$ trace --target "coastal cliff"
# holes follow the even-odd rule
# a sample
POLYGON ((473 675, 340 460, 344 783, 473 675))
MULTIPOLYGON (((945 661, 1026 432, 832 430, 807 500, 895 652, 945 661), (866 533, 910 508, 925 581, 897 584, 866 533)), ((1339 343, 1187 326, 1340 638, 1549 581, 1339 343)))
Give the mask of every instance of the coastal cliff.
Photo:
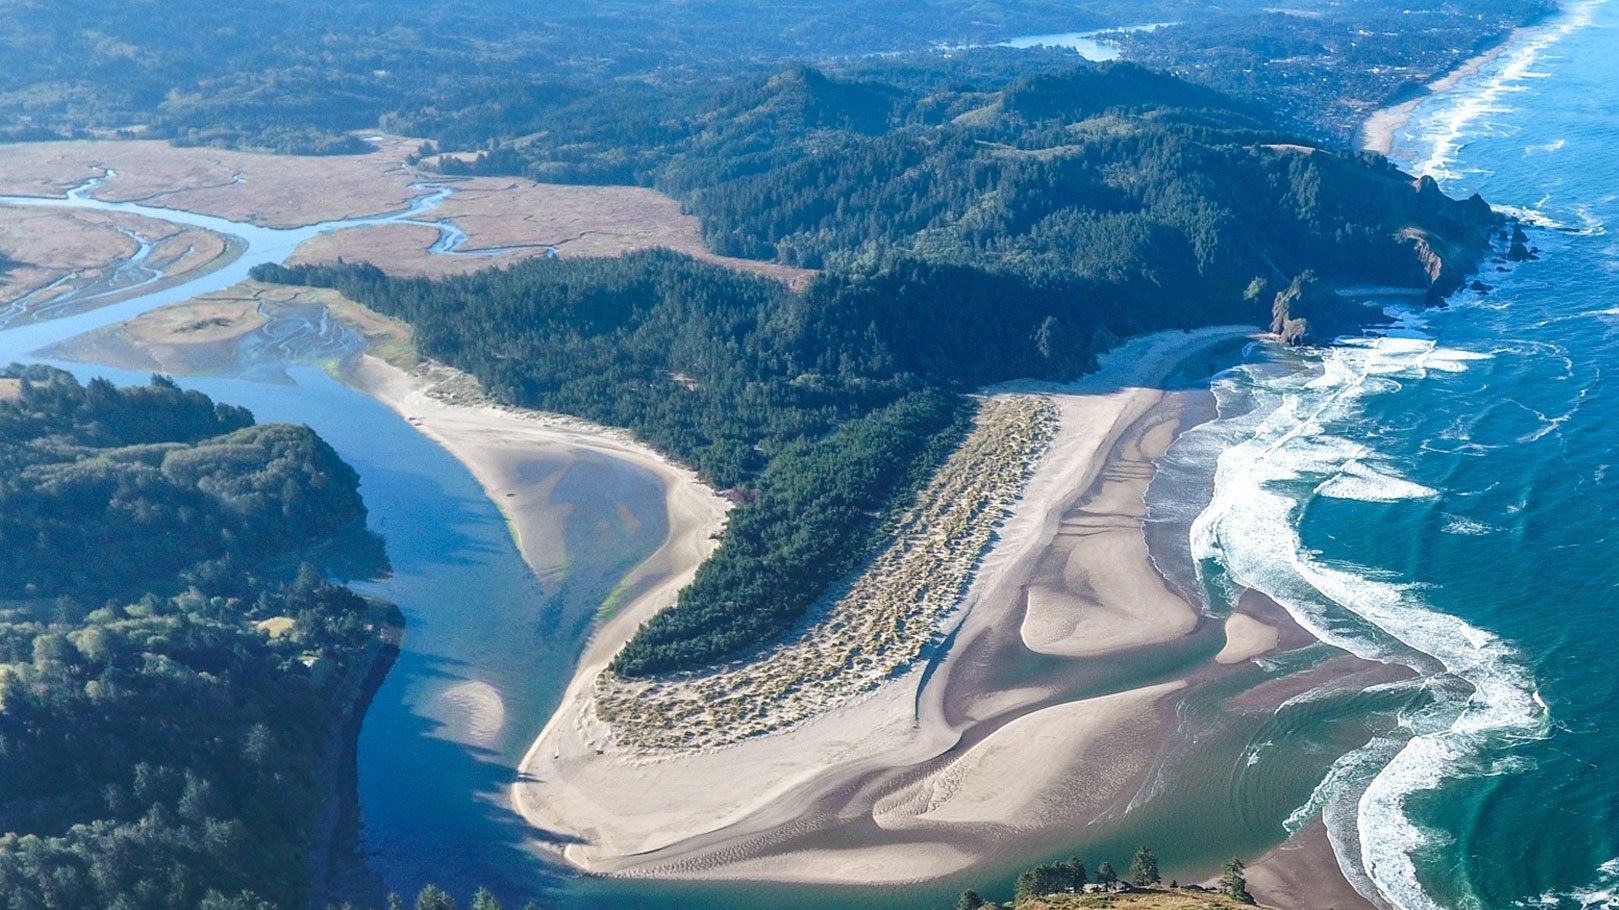
MULTIPOLYGON (((1383 162, 1385 169, 1335 168, 1330 163, 1322 177, 1340 182, 1331 198, 1339 201, 1352 200, 1362 211, 1337 213, 1346 221, 1359 215, 1376 215, 1377 231, 1396 241, 1393 254, 1369 259, 1341 270, 1331 280, 1312 269, 1299 273, 1273 299, 1270 330, 1288 344, 1321 343, 1343 333, 1361 329, 1374 314, 1349 286, 1374 286, 1382 293, 1408 291, 1430 303, 1438 303, 1461 288, 1477 270, 1503 220, 1479 194, 1460 201, 1444 195, 1432 177, 1411 178, 1383 162)), ((1324 155, 1301 152, 1313 159, 1326 159, 1324 155)))

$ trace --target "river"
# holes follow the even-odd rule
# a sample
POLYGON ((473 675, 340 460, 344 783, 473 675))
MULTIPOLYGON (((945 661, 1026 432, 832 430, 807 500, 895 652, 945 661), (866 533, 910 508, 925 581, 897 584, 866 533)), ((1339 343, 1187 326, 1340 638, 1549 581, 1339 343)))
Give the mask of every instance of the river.
MULTIPOLYGON (((1162 461, 1148 501, 1180 539, 1155 548, 1161 561, 1181 553, 1185 578, 1218 617, 1246 587, 1265 592, 1326 642, 1257 669, 1281 677, 1327 661, 1338 649, 1413 669, 1414 679, 1366 689, 1325 686, 1293 699, 1273 716, 1234 722, 1215 692, 1184 710, 1202 752, 1164 763, 1162 787, 1106 834, 1049 849, 1116 850, 1150 837, 1166 866, 1208 869, 1213 851, 1252 855, 1321 815, 1348 876, 1374 901, 1400 909, 1614 906, 1619 889, 1619 675, 1608 636, 1619 587, 1619 476, 1612 477, 1619 403, 1604 393, 1605 375, 1619 366, 1619 310, 1611 290, 1619 265, 1619 193, 1609 152, 1619 138, 1619 58, 1610 52, 1619 12, 1597 1, 1520 35, 1513 48, 1452 91, 1421 104, 1394 149, 1404 167, 1435 176, 1452 195, 1476 191, 1525 217, 1539 261, 1486 265, 1487 293, 1466 292, 1445 309, 1419 312, 1390 301, 1394 327, 1330 347, 1290 352, 1257 345, 1213 383, 1212 420, 1182 436, 1162 461)), ((463 467, 392 412, 313 367, 291 364, 284 383, 215 376, 180 381, 267 419, 309 423, 360 473, 371 528, 385 539, 393 574, 358 586, 400 605, 409 623, 404 652, 364 721, 358 752, 362 842, 371 871, 403 893, 431 880, 462 896, 485 884, 505 898, 576 907, 918 906, 938 902, 967 881, 883 892, 605 882, 568 876, 535 856, 504 795, 517 761, 558 700, 600 602, 662 535, 643 489, 604 463, 534 464, 534 471, 562 471, 556 495, 570 504, 568 571, 542 584, 521 560, 501 515, 463 467)), ((182 285, 77 315, 0 330, 0 360, 30 360, 46 346, 239 281, 255 263, 283 261, 303 239, 340 228, 415 218, 447 192, 431 189, 406 212, 282 231, 136 204, 6 198, 0 202, 120 210, 239 237, 239 259, 182 285)), ((970 882, 997 896, 1027 855, 970 882)), ((58 362, 77 374, 141 383, 145 375, 58 362)))
MULTIPOLYGON (((556 463, 534 458, 523 470, 533 476, 556 474, 552 503, 566 504, 566 570, 542 583, 522 560, 503 517, 464 467, 392 411, 308 364, 346 353, 318 326, 291 326, 275 348, 283 369, 234 376, 182 377, 179 384, 251 409, 259 420, 308 423, 359 472, 371 530, 384 537, 392 573, 386 578, 355 583, 355 588, 398 604, 408 620, 403 651, 364 719, 357 755, 363 848, 370 869, 392 888, 409 894, 431 880, 462 895, 483 884, 511 896, 533 895, 559 878, 528 851, 528 833, 506 804, 505 790, 522 755, 557 703, 599 606, 625 573, 660 544, 665 527, 660 486, 652 474, 601 458, 556 463)), ((93 181, 63 199, 0 196, 0 204, 116 211, 202 228, 236 238, 242 253, 228 265, 175 286, 79 314, 35 322, 15 320, 0 331, 0 362, 47 362, 87 379, 101 374, 121 383, 145 383, 145 374, 51 359, 35 352, 152 309, 229 287, 245 278, 254 264, 285 261, 300 243, 321 233, 375 224, 414 221, 452 192, 431 186, 405 211, 281 231, 168 208, 95 200, 93 181)), ((428 222, 442 231, 438 253, 452 253, 465 236, 451 226, 428 222)), ((356 352, 359 338, 349 334, 347 354, 356 352)))

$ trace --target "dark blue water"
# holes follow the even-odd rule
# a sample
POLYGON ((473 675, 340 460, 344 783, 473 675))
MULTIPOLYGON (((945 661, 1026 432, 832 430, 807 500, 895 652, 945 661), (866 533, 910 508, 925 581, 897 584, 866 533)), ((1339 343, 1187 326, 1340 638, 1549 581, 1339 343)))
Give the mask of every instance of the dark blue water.
POLYGON ((1270 595, 1325 640, 1366 658, 1413 666, 1420 674, 1406 708, 1370 723, 1372 743, 1343 757, 1289 826, 1324 812, 1342 863, 1363 893, 1393 907, 1619 906, 1619 662, 1611 638, 1619 594, 1619 408, 1609 376, 1619 372, 1619 161, 1619 7, 1599 2, 1574 5, 1552 24, 1529 31, 1484 72, 1421 107, 1396 147, 1396 160, 1409 171, 1434 175, 1452 196, 1477 192, 1524 218, 1541 259, 1517 265, 1489 262, 1480 278, 1495 289, 1465 293, 1444 310, 1404 314, 1389 331, 1301 354, 1265 349, 1215 383, 1223 417, 1183 438, 1180 448, 1218 458, 1214 501, 1193 526, 1193 545, 1205 582, 1219 594, 1242 584, 1270 595))

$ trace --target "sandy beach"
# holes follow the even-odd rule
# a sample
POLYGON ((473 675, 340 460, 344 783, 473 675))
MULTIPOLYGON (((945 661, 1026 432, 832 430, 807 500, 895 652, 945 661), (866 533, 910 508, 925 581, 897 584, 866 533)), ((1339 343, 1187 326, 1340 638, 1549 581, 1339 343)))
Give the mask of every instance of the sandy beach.
MULTIPOLYGON (((511 793, 513 805, 536 830, 536 845, 591 873, 640 877, 831 884, 890 885, 937 879, 992 862, 1013 844, 1040 844, 1076 819, 1102 818, 1139 798, 1150 770, 1176 734, 1180 699, 1271 650, 1304 646, 1311 639, 1272 606, 1246 599, 1221 627, 1207 629, 1196 609, 1174 594, 1152 564, 1141 527, 1153 465, 1177 435, 1176 412, 1160 387, 1177 365, 1214 346, 1253 334, 1249 328, 1230 327, 1136 338, 1105 360, 1101 371, 1071 385, 1017 383, 988 391, 997 396, 1042 396, 1055 407, 1060 423, 952 618, 955 644, 929 675, 921 664, 861 698, 778 733, 718 747, 658 752, 625 748, 595 713, 596 678, 644 619, 667 606, 714 547, 727 504, 690 474, 618 432, 560 417, 491 406, 455 371, 430 365, 408 372, 368 356, 353 366, 347 380, 387 404, 465 463, 507 517, 524 558, 539 575, 555 571, 563 544, 547 519, 549 488, 523 479, 516 466, 544 451, 555 457, 603 455, 653 471, 665 486, 670 536, 634 576, 654 583, 604 623, 587 646, 561 705, 526 755, 511 793), (1065 698, 1051 680, 1009 686, 994 671, 1014 653, 1049 654, 1082 671, 1096 661, 1183 644, 1196 632, 1224 643, 1179 679, 1123 683, 1089 697, 1065 698)), ((1303 901, 1300 883, 1330 877, 1333 899, 1350 896, 1325 837, 1299 837, 1263 859, 1253 886, 1262 900, 1303 901)), ((472 741, 503 724, 498 701, 471 685, 446 692, 444 709, 472 741)), ((1268 712, 1296 688, 1278 678, 1243 709, 1268 712)))
MULTIPOLYGON (((368 354, 354 363, 344 376, 349 383, 393 409, 425 435, 437 442, 465 465, 506 518, 520 552, 538 576, 554 572, 566 551, 558 525, 551 520, 550 485, 527 478, 519 468, 540 455, 558 461, 598 454, 652 472, 664 487, 669 531, 663 545, 636 569, 628 584, 656 577, 658 582, 603 626, 581 660, 605 662, 645 615, 667 604, 718 544, 714 537, 723 526, 729 503, 699 482, 694 474, 635 441, 627 432, 607 429, 569 418, 495 406, 484 401, 469 376, 427 363, 410 373, 368 354)), ((476 692, 464 695, 476 702, 476 692)))
MULTIPOLYGON (((1162 738, 1174 727, 1173 701, 1185 682, 1134 685, 1086 699, 1062 700, 1049 686, 1001 687, 985 684, 982 656, 1011 646, 1077 659, 1120 654, 1184 638, 1200 625, 1197 611, 1170 592, 1150 562, 1140 524, 1152 463, 1174 439, 1174 424, 1151 414, 1165 395, 1157 386, 1186 357, 1254 332, 1248 327, 1225 327, 1135 339, 1105 359, 1101 371, 1069 386, 1023 383, 991 390, 992 394, 1046 395, 1056 407, 1060 425, 953 617, 957 642, 925 682, 921 665, 862 699, 783 732, 720 747, 652 755, 623 748, 593 710, 594 679, 640 620, 673 599, 641 598, 595 637, 558 711, 529 751, 512 794, 515 807, 575 866, 596 873, 830 883, 898 882, 934 878, 986 861, 1008 839, 1039 830, 1055 818, 1091 814, 1130 799, 1162 738), (1029 763, 1030 745, 1058 760, 1029 763), (847 846, 849 832, 859 832, 858 847, 847 846)), ((1263 625, 1238 625, 1244 658, 1269 649, 1263 625)))
POLYGON ((1482 67, 1496 59, 1515 42, 1521 30, 1515 30, 1500 45, 1467 60, 1452 70, 1426 84, 1424 93, 1406 101, 1373 112, 1360 127, 1356 143, 1361 149, 1387 155, 1391 154, 1397 133, 1409 123, 1412 114, 1419 105, 1434 95, 1450 90, 1464 79, 1477 73, 1482 67))

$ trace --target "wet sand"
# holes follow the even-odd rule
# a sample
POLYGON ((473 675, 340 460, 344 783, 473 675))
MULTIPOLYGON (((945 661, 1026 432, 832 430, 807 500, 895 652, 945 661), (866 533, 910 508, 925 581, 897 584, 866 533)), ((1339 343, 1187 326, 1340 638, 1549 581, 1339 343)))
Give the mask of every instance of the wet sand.
POLYGON ((1358 893, 1343 876, 1329 840, 1325 824, 1317 818, 1282 845, 1249 865, 1246 873, 1250 892, 1263 904, 1293 910, 1379 910, 1376 906, 1358 893))
POLYGON ((384 403, 463 463, 506 517, 519 551, 537 575, 551 574, 566 550, 546 479, 556 477, 555 471, 535 480, 522 467, 540 457, 559 464, 597 454, 647 471, 657 477, 663 489, 669 532, 663 544, 624 581, 631 588, 654 579, 655 583, 605 625, 587 648, 583 660, 589 661, 602 650, 601 640, 627 638, 648 610, 662 609, 717 544, 716 536, 723 526, 728 503, 697 480, 696 475, 635 441, 627 432, 608 429, 570 418, 496 406, 484 400, 474 381, 463 373, 429 363, 409 372, 367 354, 351 365, 343 377, 358 389, 384 403))
POLYGON ((1502 44, 1467 60, 1454 69, 1427 83, 1423 94, 1404 102, 1374 111, 1361 125, 1357 138, 1357 144, 1362 150, 1374 151, 1386 156, 1391 154, 1397 133, 1407 125, 1414 110, 1434 95, 1450 90, 1462 80, 1478 72, 1482 67, 1496 59, 1515 42, 1521 30, 1514 30, 1502 44))
POLYGON ((1183 682, 1127 683, 1086 698, 1062 698, 1062 680, 1041 680, 1030 686, 996 685, 993 663, 1029 638, 1051 650, 1090 657, 1122 654, 1183 639, 1199 625, 1195 610, 1169 593, 1148 557, 1140 525, 1151 464, 1174 437, 1174 427, 1150 415, 1165 395, 1157 387, 1184 358, 1253 330, 1225 328, 1138 338, 1107 359, 1101 372, 1068 387, 1023 383, 999 391, 1048 394, 1060 413, 1060 427, 967 592, 953 648, 928 677, 920 666, 865 699, 785 732, 721 748, 650 757, 621 748, 592 710, 593 681, 634 623, 599 633, 557 713, 524 760, 513 803, 574 865, 592 872, 673 877, 865 884, 936 878, 991 859, 1007 843, 1067 817, 1127 801, 1175 724, 1173 704, 1183 682), (1031 578, 1067 605, 1064 610, 1026 607, 1031 578), (1102 553, 1073 557, 1088 534, 1117 537, 1102 553), (1039 754, 1051 760, 1027 761, 1032 743, 1039 754), (1072 514, 1094 525, 1076 528, 1072 514))

